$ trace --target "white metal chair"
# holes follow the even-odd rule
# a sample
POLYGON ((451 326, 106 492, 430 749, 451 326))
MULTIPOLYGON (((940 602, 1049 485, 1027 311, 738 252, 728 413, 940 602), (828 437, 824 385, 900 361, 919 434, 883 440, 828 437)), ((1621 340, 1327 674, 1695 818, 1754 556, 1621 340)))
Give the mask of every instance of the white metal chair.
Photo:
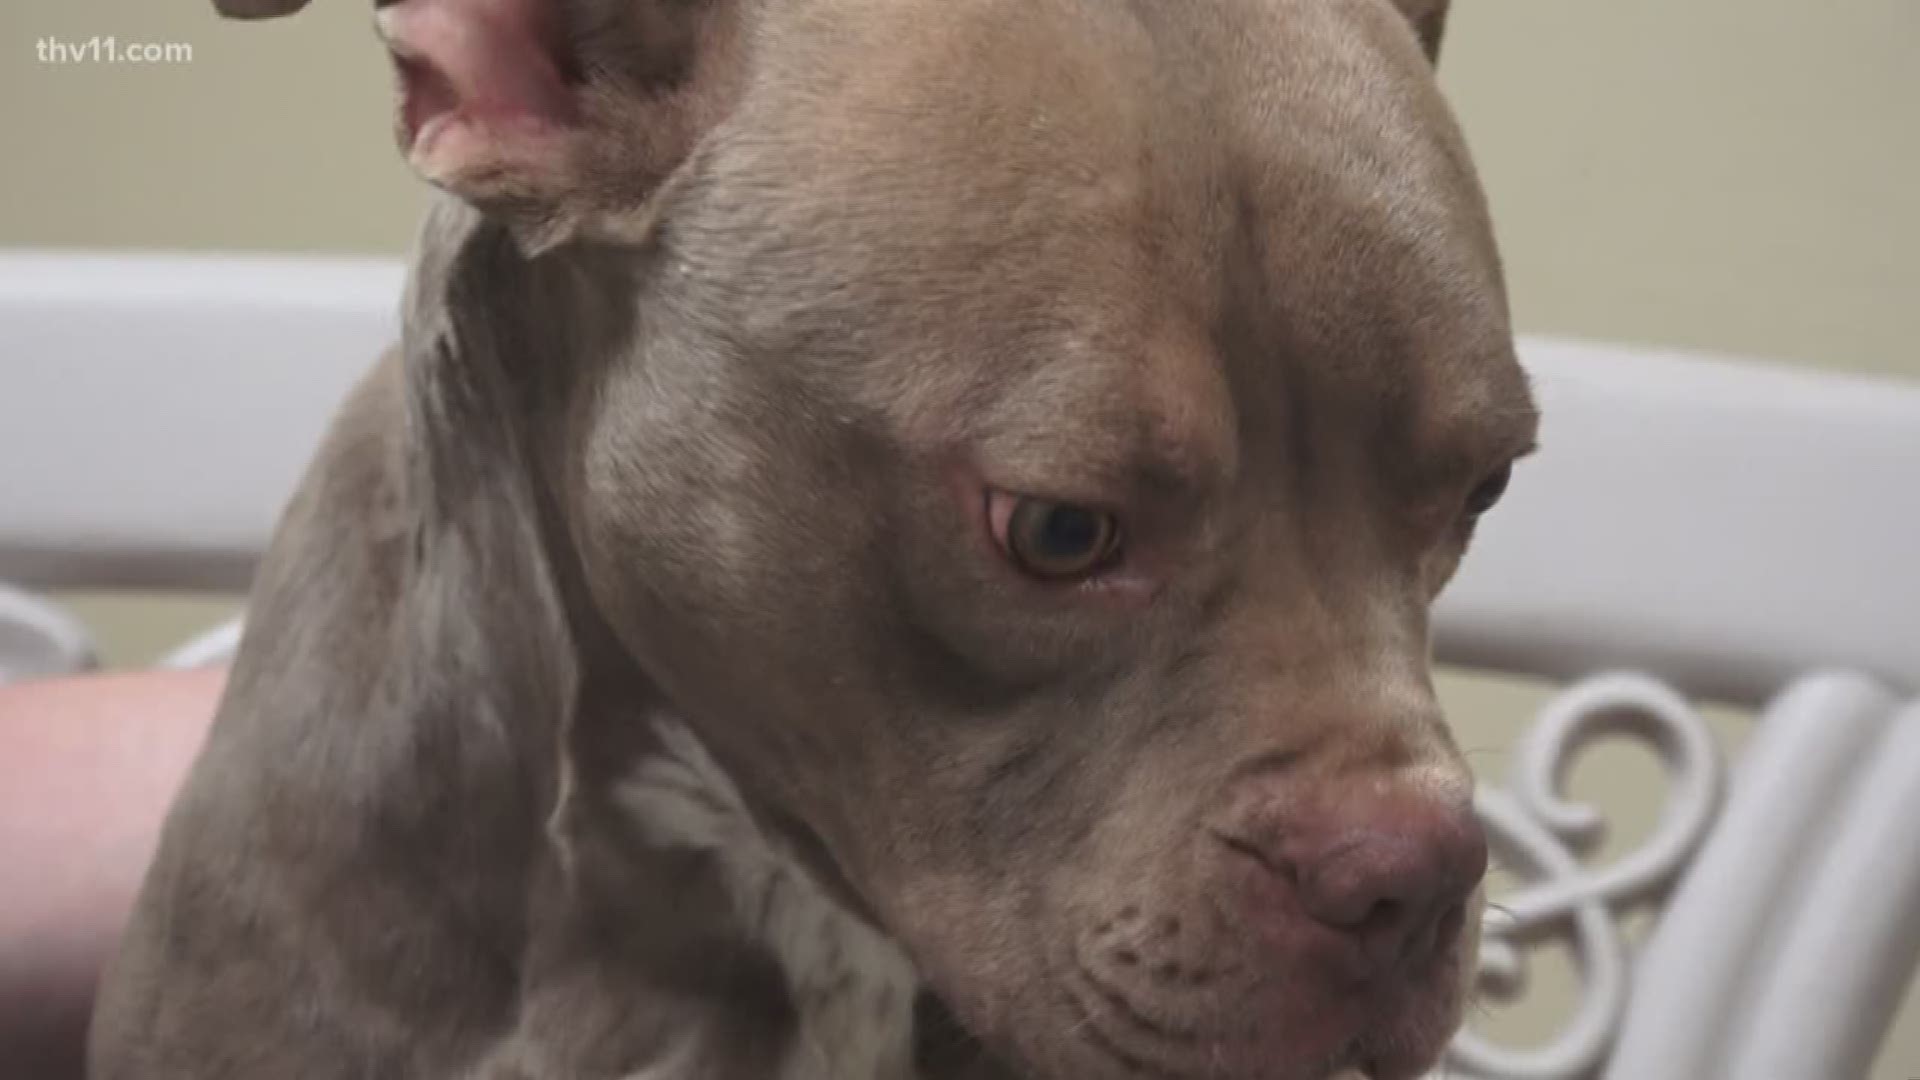
MULTIPOLYGON (((1529 946, 1549 937, 1571 943, 1587 984, 1577 1012, 1549 1045, 1518 1050, 1463 1032, 1446 1074, 1495 1080, 1835 1080, 1863 1076, 1920 955, 1920 583, 1920 386, 1826 376, 1633 347, 1526 338, 1521 347, 1545 410, 1543 443, 1437 611, 1437 647, 1442 660, 1568 683, 1515 753, 1512 779, 1479 796, 1500 860, 1525 880, 1488 919, 1482 971, 1493 992, 1514 989, 1529 946), (1559 782, 1582 749, 1606 734, 1639 739, 1663 756, 1672 781, 1659 827, 1641 847, 1605 867, 1582 860, 1603 823, 1592 808, 1568 802, 1559 782), (1742 759, 1727 763, 1691 703, 1703 698, 1762 709, 1742 759), (1623 911, 1665 899, 1652 939, 1634 956, 1618 926, 1623 911)), ((83 586, 244 587, 277 513, 341 394, 393 335, 402 267, 383 261, 0 253, 0 581, 0 679, 88 666, 85 630, 27 590, 83 586)), ((231 648, 230 627, 173 659, 201 663, 231 648)))

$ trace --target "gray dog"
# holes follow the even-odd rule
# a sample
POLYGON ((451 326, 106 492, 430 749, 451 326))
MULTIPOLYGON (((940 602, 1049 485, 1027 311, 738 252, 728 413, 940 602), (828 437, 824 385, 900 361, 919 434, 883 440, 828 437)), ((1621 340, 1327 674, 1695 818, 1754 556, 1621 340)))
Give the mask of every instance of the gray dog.
MULTIPOLYGON (((209 742, 175 808, 98 1010, 91 1051, 97 1078, 584 1080, 1318 1080, 1349 1071, 1402 1080, 1430 1066, 1459 1019, 1486 847, 1429 680, 1428 608, 1535 433, 1481 191, 1433 77, 1443 0, 396 0, 376 12, 398 73, 400 140, 415 168, 444 191, 419 241, 400 347, 353 394, 285 518, 256 586, 251 626, 209 742)), ((280 15, 300 0, 225 0, 229 15, 280 15)))

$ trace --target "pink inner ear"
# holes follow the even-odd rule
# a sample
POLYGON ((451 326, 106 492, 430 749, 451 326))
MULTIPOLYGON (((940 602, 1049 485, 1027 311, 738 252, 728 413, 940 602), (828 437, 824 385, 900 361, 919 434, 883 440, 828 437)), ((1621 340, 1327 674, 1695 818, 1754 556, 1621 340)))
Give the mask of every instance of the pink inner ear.
MULTIPOLYGON (((378 23, 399 68, 402 95, 401 116, 402 138, 415 161, 440 157, 435 144, 449 140, 463 146, 457 156, 516 157, 512 141, 563 126, 572 120, 575 104, 563 72, 562 48, 552 0, 398 0, 379 9, 378 23)), ((481 162, 442 161, 434 171, 463 172, 481 162)))

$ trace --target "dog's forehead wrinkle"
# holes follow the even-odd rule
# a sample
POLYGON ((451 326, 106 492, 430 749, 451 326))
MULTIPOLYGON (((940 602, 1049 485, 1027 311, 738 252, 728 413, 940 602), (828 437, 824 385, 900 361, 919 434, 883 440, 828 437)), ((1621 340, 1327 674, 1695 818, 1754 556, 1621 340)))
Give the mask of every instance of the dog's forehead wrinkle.
POLYGON ((1540 415, 1526 376, 1509 343, 1438 366, 1424 377, 1411 403, 1415 413, 1405 433, 1407 445, 1399 449, 1413 459, 1434 464, 1428 471, 1443 476, 1452 469, 1484 470, 1506 464, 1530 451, 1536 442, 1540 415))
MULTIPOLYGON (((986 2, 907 28, 880 64, 814 81, 811 108, 782 98, 792 138, 742 140, 711 182, 756 196, 720 200, 765 216, 753 235, 772 245, 745 266, 773 290, 748 308, 777 333, 813 322, 840 326, 848 303, 881 315, 848 325, 841 348, 872 347, 886 367, 860 384, 872 402, 944 440, 965 429, 954 417, 973 405, 967 386, 982 377, 1005 389, 1032 342, 1023 326, 1095 318, 1122 354, 1147 350, 1151 326, 1115 325, 1150 300, 1145 283, 1189 293, 1188 305, 1208 314, 1225 286, 1219 256, 1235 227, 1274 237, 1257 298, 1301 340, 1296 349, 1255 341, 1264 365, 1344 365, 1361 385, 1378 385, 1381 365, 1423 362, 1415 339, 1398 348, 1367 338, 1367 324, 1413 338, 1420 296, 1445 307, 1444 321, 1499 320, 1501 312, 1473 310, 1498 281, 1470 171, 1409 41, 1400 65, 1382 60, 1374 39, 1406 34, 1383 3, 1213 5, 1182 20, 1143 7, 1091 16, 1086 5, 1051 2, 1009 42, 986 2), (1101 31, 1056 43, 1061 58, 1044 77, 1016 61, 1066 28, 1087 24, 1101 31), (1205 79, 1177 76, 1169 64, 1189 54, 1227 61, 1205 79), (1264 57, 1261 42, 1303 40, 1316 46, 1264 57), (882 348, 889 336, 918 341, 920 356, 882 348), (1134 18, 1153 24, 1149 47, 1126 29, 1134 18), (946 124, 918 124, 941 94, 946 124), (1223 212, 1236 185, 1250 220, 1223 212), (1195 105, 1215 98, 1231 105, 1215 117, 1195 105), (1152 273, 1154 263, 1194 268, 1183 274, 1152 273), (967 64, 927 65, 938 56, 965 57, 967 64), (972 73, 969 82, 950 83, 944 71, 972 73), (861 153, 821 156, 854 145, 861 153)), ((1151 367, 1152 388, 1059 385, 1117 365, 1061 358, 1031 373, 1033 397, 987 419, 1019 458, 1078 444, 1108 473, 1116 457, 1161 458, 1165 474, 1233 474, 1239 421, 1274 423, 1274 409, 1217 410, 1173 364, 1151 367), (1101 404, 1112 399, 1150 431, 1122 433, 1101 404)), ((889 27, 907 16, 904 7, 870 13, 889 27)))
POLYGON ((1205 491, 1219 486, 1234 467, 1233 423, 1210 358, 1195 362, 1140 355, 1129 357, 1109 353, 1098 358, 1064 356, 1047 358, 984 406, 982 422, 973 433, 990 468, 999 466, 1035 480, 1065 485, 1071 495, 1078 486, 1115 499, 1131 491, 1205 491), (1182 373, 1167 372, 1176 363, 1193 369, 1182 373))

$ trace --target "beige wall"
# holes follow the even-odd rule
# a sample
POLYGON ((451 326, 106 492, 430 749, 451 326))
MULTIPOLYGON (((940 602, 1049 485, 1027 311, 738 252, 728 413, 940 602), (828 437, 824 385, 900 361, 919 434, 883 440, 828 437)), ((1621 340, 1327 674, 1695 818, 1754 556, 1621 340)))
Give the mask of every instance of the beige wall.
MULTIPOLYGON (((1480 0, 1461 5, 1447 47, 1443 74, 1483 168, 1508 262, 1516 316, 1523 329, 1710 348, 1828 367, 1920 378, 1920 3, 1915 0, 1480 0)), ((0 0, 0 243, 398 253, 406 247, 421 198, 389 147, 386 78, 363 0, 321 0, 302 18, 260 26, 219 25, 197 0, 0 0), (194 62, 163 68, 40 64, 37 38, 84 39, 96 34, 190 44, 194 62)), ((1482 773, 1497 776, 1518 723, 1541 697, 1536 689, 1449 676, 1443 688, 1482 773)), ((116 658, 140 659, 209 609, 109 597, 85 605, 116 658)), ((1616 754, 1578 772, 1575 788, 1625 812, 1628 832, 1644 826, 1658 777, 1645 761, 1616 754)), ((1492 1018, 1501 1034, 1541 1039, 1566 1003, 1565 975, 1549 966, 1540 1001, 1492 1018)), ((1920 1076, 1920 1016, 1903 1021, 1873 1080, 1920 1076)), ((1719 728, 1737 742, 1738 719, 1719 716, 1719 728)))
MULTIPOLYGON (((1533 330, 1688 344, 1865 370, 1920 373, 1920 87, 1920 4, 1912 0, 1470 0, 1455 13, 1443 73, 1482 165, 1506 250, 1518 321, 1533 330)), ((8 148, 0 211, 0 242, 390 252, 404 249, 420 197, 389 147, 386 78, 364 0, 320 0, 300 18, 267 25, 220 25, 201 0, 6 0, 0 7, 0 145, 8 148), (95 34, 190 43, 193 63, 159 68, 42 65, 33 56, 38 37, 84 38, 95 34)))

